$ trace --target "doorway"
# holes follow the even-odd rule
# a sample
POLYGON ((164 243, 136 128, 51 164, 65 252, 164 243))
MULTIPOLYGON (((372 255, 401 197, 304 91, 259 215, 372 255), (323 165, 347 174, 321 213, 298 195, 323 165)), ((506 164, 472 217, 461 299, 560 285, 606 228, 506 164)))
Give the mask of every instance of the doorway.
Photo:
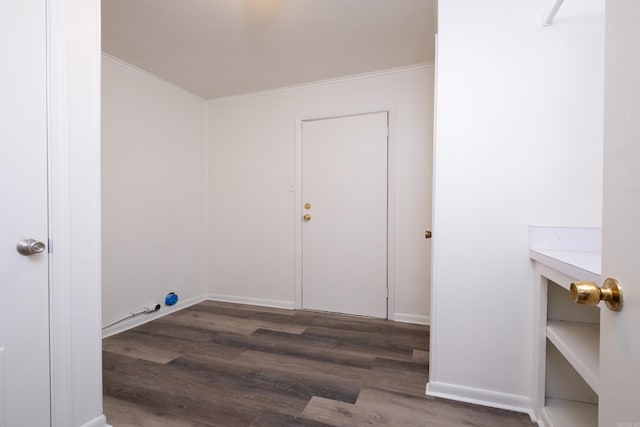
POLYGON ((301 208, 301 308, 383 318, 388 318, 387 302, 388 290, 387 276, 388 255, 388 133, 388 111, 301 121, 300 170, 301 208))

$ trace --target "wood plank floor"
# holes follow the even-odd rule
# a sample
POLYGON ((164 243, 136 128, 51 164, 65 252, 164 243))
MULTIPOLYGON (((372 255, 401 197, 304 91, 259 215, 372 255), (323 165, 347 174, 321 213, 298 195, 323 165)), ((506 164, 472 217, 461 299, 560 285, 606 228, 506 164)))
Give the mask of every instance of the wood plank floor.
POLYGON ((116 427, 150 426, 194 427, 215 426, 310 426, 464 426, 509 427, 534 425, 527 415, 424 396, 428 374, 428 327, 332 314, 296 311, 206 301, 196 305, 103 340, 104 410, 109 423, 116 427))

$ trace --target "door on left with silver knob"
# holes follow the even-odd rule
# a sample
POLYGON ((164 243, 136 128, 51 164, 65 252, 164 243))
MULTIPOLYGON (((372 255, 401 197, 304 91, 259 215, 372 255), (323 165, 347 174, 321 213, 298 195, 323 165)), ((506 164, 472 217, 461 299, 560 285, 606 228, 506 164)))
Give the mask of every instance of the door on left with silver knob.
POLYGON ((19 241, 16 247, 17 252, 24 256, 28 256, 44 252, 46 247, 45 243, 32 239, 26 239, 19 241))

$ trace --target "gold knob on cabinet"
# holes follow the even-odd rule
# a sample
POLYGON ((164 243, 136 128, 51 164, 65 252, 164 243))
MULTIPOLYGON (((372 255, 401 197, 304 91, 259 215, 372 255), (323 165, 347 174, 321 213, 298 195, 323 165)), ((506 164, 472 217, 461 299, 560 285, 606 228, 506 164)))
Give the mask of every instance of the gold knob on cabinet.
POLYGON ((303 209, 309 209, 311 208, 311 204, 309 203, 305 203, 303 207, 305 208, 303 209))
POLYGON ((304 221, 310 221, 311 219, 311 215, 309 214, 304 214, 303 217, 304 221))
POLYGON ((620 311, 623 306, 623 301, 622 290, 617 280, 608 277, 605 281, 601 289, 596 283, 588 281, 579 281, 571 283, 570 290, 570 296, 573 301, 580 304, 592 305, 596 305, 602 300, 604 300, 608 308, 614 311, 620 311))

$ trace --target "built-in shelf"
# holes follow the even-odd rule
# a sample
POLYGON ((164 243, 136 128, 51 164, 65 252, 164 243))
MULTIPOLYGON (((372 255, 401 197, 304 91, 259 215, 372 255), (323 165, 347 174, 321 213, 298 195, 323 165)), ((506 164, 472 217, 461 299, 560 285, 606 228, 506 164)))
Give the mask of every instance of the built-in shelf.
POLYGON ((599 366, 600 306, 593 307, 572 303, 569 293, 571 283, 577 280, 586 280, 601 284, 601 230, 593 228, 549 227, 531 226, 530 231, 530 257, 534 262, 536 277, 536 288, 534 336, 534 368, 536 372, 533 391, 534 412, 542 427, 596 427, 598 423, 599 366))
POLYGON ((583 403, 566 400, 547 398, 545 404, 546 414, 550 419, 553 426, 562 427, 598 427, 598 406, 594 404, 583 403))
POLYGON ((600 325, 577 322, 573 322, 553 320, 548 320, 547 325, 547 337, 594 391, 594 392, 599 393, 599 329, 600 325))

